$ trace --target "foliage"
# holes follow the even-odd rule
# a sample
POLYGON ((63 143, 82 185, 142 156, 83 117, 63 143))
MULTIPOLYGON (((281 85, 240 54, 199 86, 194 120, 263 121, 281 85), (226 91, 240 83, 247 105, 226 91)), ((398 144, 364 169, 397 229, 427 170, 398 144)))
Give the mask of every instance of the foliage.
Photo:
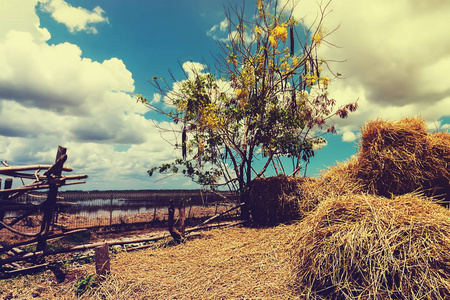
POLYGON ((317 57, 317 48, 326 42, 327 33, 322 24, 327 6, 321 8, 322 14, 314 27, 308 28, 292 17, 293 8, 279 7, 279 2, 258 0, 255 16, 247 19, 243 10, 231 9, 226 12, 229 26, 228 38, 219 44, 221 54, 215 57, 222 78, 217 78, 210 73, 204 73, 198 63, 188 62, 182 66, 192 66, 186 79, 173 85, 156 77, 151 81, 160 91, 163 102, 173 109, 167 111, 137 94, 137 100, 170 118, 176 126, 174 130, 182 138, 175 145, 182 153, 182 157, 147 171, 151 177, 155 171, 163 172, 182 173, 199 183, 214 188, 224 185, 243 193, 251 180, 263 176, 271 165, 277 174, 299 176, 302 169, 314 155, 314 150, 325 142, 323 134, 336 132, 334 125, 327 124, 332 117, 346 118, 348 113, 356 110, 357 102, 335 109, 336 101, 328 96, 328 86, 339 76, 329 70, 327 61, 317 57), (328 76, 324 75, 324 67, 327 71, 328 76))
POLYGON ((92 274, 88 274, 87 276, 83 277, 75 284, 77 297, 78 296, 79 296, 85 292, 90 288, 92 288, 96 286, 96 275, 92 274))

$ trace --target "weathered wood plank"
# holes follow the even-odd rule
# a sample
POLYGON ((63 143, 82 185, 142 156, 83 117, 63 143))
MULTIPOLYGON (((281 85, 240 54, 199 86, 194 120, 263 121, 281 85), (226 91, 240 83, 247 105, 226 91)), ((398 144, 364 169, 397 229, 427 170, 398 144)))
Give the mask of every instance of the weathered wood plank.
MULTIPOLYGON (((0 174, 4 174, 9 172, 22 171, 41 170, 46 170, 50 169, 50 168, 55 165, 29 165, 29 166, 5 167, 0 168, 0 174)), ((62 170, 66 172, 71 172, 74 170, 71 168, 67 167, 63 167, 62 170)))

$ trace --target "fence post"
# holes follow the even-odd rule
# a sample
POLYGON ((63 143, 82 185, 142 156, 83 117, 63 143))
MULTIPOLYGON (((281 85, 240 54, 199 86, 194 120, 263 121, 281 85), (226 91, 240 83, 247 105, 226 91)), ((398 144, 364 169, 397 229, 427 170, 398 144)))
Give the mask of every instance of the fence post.
POLYGON ((184 236, 185 234, 185 200, 183 199, 181 199, 179 205, 179 211, 180 223, 180 227, 181 235, 184 236))
POLYGON ((112 217, 113 207, 112 209, 113 205, 113 194, 111 194, 110 203, 110 227, 112 224, 112 217))
POLYGON ((105 243, 104 245, 95 248, 95 259, 96 273, 98 277, 105 275, 110 272, 110 264, 108 244, 105 243))
MULTIPOLYGON (((56 207, 58 188, 58 186, 54 184, 50 184, 50 187, 48 192, 47 197, 42 207, 44 211, 43 220, 42 219, 41 230, 42 234, 38 238, 38 242, 36 248, 37 251, 45 251, 46 245, 46 239, 49 233, 50 229, 54 216, 56 207)), ((62 172, 63 165, 67 157, 66 153, 68 149, 59 145, 54 165, 44 174, 50 177, 53 173, 56 177, 61 176, 62 172)), ((42 257, 38 259, 38 262, 44 262, 46 258, 42 257)))
MULTIPOLYGON (((5 180, 4 189, 11 189, 13 180, 12 178, 8 178, 5 180)), ((0 211, 0 221, 3 221, 5 214, 6 211, 2 209, 0 211)), ((6 193, 2 195, 2 200, 7 200, 9 196, 9 195, 10 194, 6 193)), ((1 177, 0 179, 0 190, 1 188, 1 177)))

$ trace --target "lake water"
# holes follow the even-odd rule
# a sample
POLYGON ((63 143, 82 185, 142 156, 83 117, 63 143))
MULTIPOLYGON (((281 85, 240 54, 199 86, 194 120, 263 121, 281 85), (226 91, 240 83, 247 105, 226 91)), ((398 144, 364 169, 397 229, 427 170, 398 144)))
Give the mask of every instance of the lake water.
POLYGON ((91 218, 101 215, 116 217, 122 215, 130 215, 139 213, 152 212, 161 209, 167 209, 168 207, 167 203, 161 202, 138 200, 116 199, 109 200, 103 199, 93 199, 91 200, 86 200, 63 205, 61 211, 68 214, 72 214, 84 216, 91 218))
MULTIPOLYGON (((92 218, 102 215, 109 217, 114 217, 122 215, 130 215, 140 213, 152 213, 156 210, 168 208, 169 199, 191 199, 186 205, 205 205, 221 199, 220 197, 211 193, 202 193, 200 194, 198 190, 194 191, 162 191, 131 191, 127 192, 121 191, 95 192, 64 192, 59 195, 63 198, 58 200, 59 206, 59 211, 69 214, 85 216, 85 217, 92 218)), ((36 204, 42 203, 46 197, 38 198, 29 198, 22 198, 17 202, 36 204)), ((6 213, 5 217, 15 217, 18 213, 10 211, 6 213)))

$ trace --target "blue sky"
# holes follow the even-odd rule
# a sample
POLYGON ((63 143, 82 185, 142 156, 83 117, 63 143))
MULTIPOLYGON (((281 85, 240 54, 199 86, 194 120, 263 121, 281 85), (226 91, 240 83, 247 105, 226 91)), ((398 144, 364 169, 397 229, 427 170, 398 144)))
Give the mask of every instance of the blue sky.
MULTIPOLYGON (((12 165, 53 163, 58 144, 68 147, 68 165, 78 174, 90 175, 86 185, 72 187, 86 189, 140 189, 197 188, 182 176, 173 176, 165 180, 147 177, 146 170, 155 165, 170 161, 179 154, 163 140, 152 124, 162 120, 134 101, 130 93, 139 93, 152 100, 157 91, 145 80, 154 76, 167 77, 170 68, 179 80, 183 79, 179 62, 187 61, 213 63, 211 52, 218 53, 215 37, 227 38, 218 28, 211 35, 211 30, 225 19, 224 6, 241 5, 241 1, 217 1, 203 0, 181 1, 112 0, 0 0, 0 159, 12 165)), ((327 39, 340 48, 324 46, 319 51, 320 56, 341 62, 332 65, 346 79, 332 82, 329 92, 341 105, 358 99, 360 109, 346 120, 336 120, 338 135, 327 136, 328 144, 318 151, 308 168, 310 177, 335 162, 344 160, 356 153, 358 132, 366 121, 381 118, 392 120, 400 118, 421 115, 430 127, 446 131, 450 126, 450 82, 447 77, 450 66, 450 28, 447 21, 450 14, 450 2, 446 0, 399 0, 395 2, 387 0, 336 0, 331 3, 325 24, 329 32, 339 26, 327 39)), ((295 16, 313 27, 318 8, 315 0, 302 0, 295 9, 295 16)), ((248 8, 254 4, 247 1, 248 8)))

